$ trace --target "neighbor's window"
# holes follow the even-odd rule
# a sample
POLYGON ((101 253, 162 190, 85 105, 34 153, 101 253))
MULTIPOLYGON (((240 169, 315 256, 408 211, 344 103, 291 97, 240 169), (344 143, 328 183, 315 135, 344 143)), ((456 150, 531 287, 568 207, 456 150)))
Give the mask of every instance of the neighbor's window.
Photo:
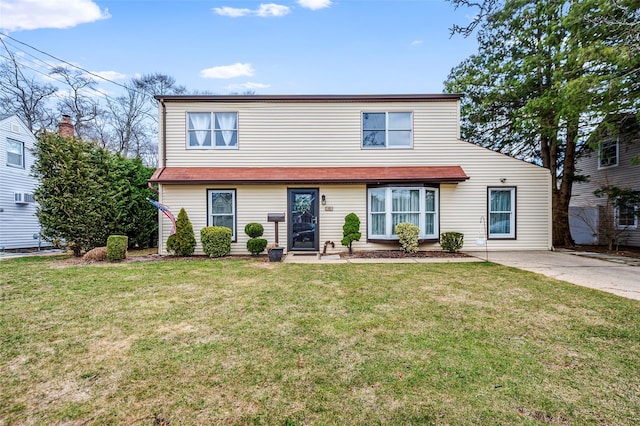
POLYGON ((17 167, 24 168, 24 143, 16 140, 11 139, 7 139, 7 165, 17 167))
POLYGON ((617 229, 636 229, 638 224, 638 205, 629 203, 629 204, 620 205, 615 208, 615 224, 617 229))
POLYGON ((232 230, 232 241, 236 241, 236 213, 235 190, 208 190, 208 209, 209 213, 207 225, 210 226, 222 226, 227 227, 232 230))
POLYGON ((394 229, 397 224, 406 222, 417 225, 420 230, 419 239, 433 239, 438 238, 438 192, 438 188, 412 187, 377 187, 368 189, 368 197, 369 225, 368 234, 370 239, 398 239, 394 229))
POLYGON ((187 112, 187 147, 191 149, 238 149, 237 120, 237 112, 187 112))
POLYGON ((599 148, 598 161, 598 168, 603 168, 610 167, 618 165, 618 138, 614 139, 610 139, 603 141, 599 148))
POLYGON ((362 148, 408 148, 412 147, 412 112, 364 112, 362 115, 362 148))
POLYGON ((499 238, 511 239, 515 238, 516 234, 515 210, 516 202, 516 188, 489 188, 488 193, 489 219, 488 224, 489 230, 488 234, 489 238, 501 239, 499 238))

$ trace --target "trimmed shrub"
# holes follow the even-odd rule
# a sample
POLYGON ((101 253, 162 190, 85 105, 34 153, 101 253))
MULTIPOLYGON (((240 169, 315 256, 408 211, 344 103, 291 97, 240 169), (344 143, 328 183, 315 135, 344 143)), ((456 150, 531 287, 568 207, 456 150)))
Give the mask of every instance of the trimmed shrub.
POLYGON ((110 235, 107 239, 107 259, 110 261, 117 261, 126 258, 126 253, 128 245, 128 237, 123 235, 110 235))
POLYGON ((402 251, 406 253, 417 253, 419 244, 419 226, 409 223, 398 223, 395 228, 395 233, 399 236, 399 240, 401 247, 402 251))
POLYGON ((259 223, 252 222, 247 224, 244 229, 246 234, 251 238, 257 238, 261 237, 264 233, 264 226, 259 223))
POLYGON ((352 245, 353 241, 359 241, 361 237, 361 233, 359 232, 360 226, 360 220, 358 216, 354 213, 349 213, 345 218, 345 223, 343 226, 343 237, 341 241, 342 245, 348 247, 350 255, 352 252, 352 245))
POLYGON ((440 237, 440 244, 443 250, 452 253, 458 252, 463 246, 463 242, 464 234, 457 232, 443 232, 440 237))
POLYGON ((192 225, 184 208, 181 208, 176 221, 176 232, 167 239, 167 250, 179 256, 190 256, 195 252, 196 242, 192 225))
POLYGON ((107 259, 107 247, 98 247, 89 251, 83 256, 83 260, 91 262, 95 262, 104 261, 107 259))
POLYGON ((248 251, 253 255, 257 255, 264 251, 268 243, 266 239, 262 238, 252 238, 247 241, 246 246, 248 251))
POLYGON ((232 232, 229 228, 221 226, 210 226, 201 229, 200 234, 203 251, 211 257, 222 257, 230 254, 231 250, 232 232))

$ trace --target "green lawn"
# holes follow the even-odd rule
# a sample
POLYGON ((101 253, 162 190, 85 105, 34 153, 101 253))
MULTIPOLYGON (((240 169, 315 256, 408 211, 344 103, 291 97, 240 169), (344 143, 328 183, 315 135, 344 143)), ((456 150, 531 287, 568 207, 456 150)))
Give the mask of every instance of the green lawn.
POLYGON ((511 424, 634 425, 640 423, 640 303, 489 263, 429 264, 287 264, 240 260, 182 260, 115 264, 71 265, 65 258, 31 257, 0 261, 0 424, 136 425, 231 424, 296 425, 401 424, 424 425, 511 424))

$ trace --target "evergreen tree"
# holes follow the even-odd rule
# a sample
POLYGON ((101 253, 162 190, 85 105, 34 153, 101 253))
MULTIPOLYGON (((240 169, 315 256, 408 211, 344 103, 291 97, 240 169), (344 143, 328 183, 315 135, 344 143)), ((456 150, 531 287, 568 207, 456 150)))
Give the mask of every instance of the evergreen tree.
POLYGON ((196 245, 195 237, 192 225, 184 208, 181 209, 176 220, 176 232, 167 239, 167 249, 179 256, 190 256, 194 253, 196 245))
MULTIPOLYGON (((585 147, 588 133, 611 114, 626 111, 638 112, 640 79, 640 56, 632 54, 629 32, 621 36, 601 18, 611 15, 621 22, 637 22, 638 15, 637 0, 620 2, 615 9, 608 0, 561 1, 549 0, 506 0, 500 9, 495 1, 485 0, 484 21, 478 35, 479 51, 453 69, 445 84, 447 92, 465 93, 462 103, 462 134, 465 139, 507 154, 542 165, 550 170, 552 178, 553 218, 553 245, 572 245, 568 219, 568 209, 573 181, 583 178, 576 172, 575 163, 585 147)), ((472 4, 464 0, 453 0, 454 4, 472 4)))

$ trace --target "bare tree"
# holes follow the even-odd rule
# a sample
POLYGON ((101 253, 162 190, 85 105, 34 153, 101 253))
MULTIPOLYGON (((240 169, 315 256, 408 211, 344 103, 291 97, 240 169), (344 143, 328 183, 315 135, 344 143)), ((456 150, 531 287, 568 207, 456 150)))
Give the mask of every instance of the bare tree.
POLYGON ((97 84, 95 80, 80 71, 71 69, 64 67, 55 67, 50 72, 51 75, 55 75, 62 78, 68 87, 68 95, 60 98, 58 102, 58 108, 61 115, 68 115, 72 118, 75 130, 76 136, 83 139, 89 140, 91 135, 96 124, 96 120, 104 111, 100 108, 98 99, 96 98, 97 92, 97 84))
POLYGON ((38 82, 34 77, 24 75, 20 65, 15 57, 0 38, 8 55, 4 61, 0 62, 0 110, 10 114, 15 114, 22 119, 32 132, 41 129, 50 127, 55 121, 46 107, 47 102, 52 99, 57 90, 52 84, 38 82))

